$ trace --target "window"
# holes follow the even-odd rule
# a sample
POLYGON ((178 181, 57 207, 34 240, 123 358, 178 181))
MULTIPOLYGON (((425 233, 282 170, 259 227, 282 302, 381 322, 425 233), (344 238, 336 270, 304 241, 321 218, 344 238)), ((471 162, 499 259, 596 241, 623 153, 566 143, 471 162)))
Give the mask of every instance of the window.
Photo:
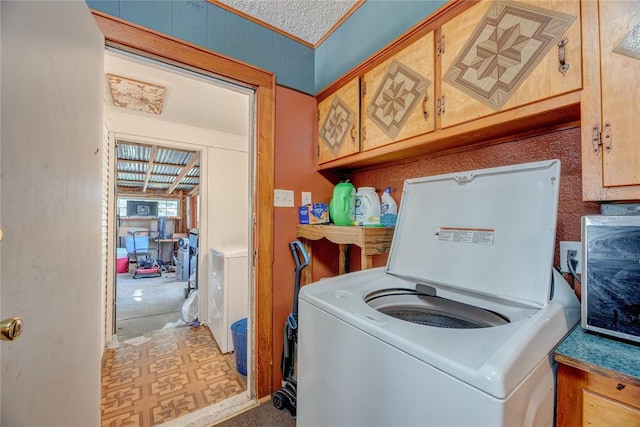
POLYGON ((143 216, 162 217, 164 216, 171 217, 179 216, 179 200, 139 199, 118 198, 117 205, 117 214, 121 217, 143 216))

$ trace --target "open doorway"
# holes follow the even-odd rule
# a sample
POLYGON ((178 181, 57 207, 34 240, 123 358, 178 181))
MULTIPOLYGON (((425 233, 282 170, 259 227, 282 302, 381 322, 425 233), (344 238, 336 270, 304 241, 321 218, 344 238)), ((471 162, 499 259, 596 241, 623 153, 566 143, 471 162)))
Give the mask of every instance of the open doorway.
POLYGON ((120 343, 143 337, 146 333, 165 328, 183 326, 196 320, 197 304, 195 292, 197 288, 198 220, 195 210, 187 207, 196 204, 200 186, 200 171, 199 152, 182 150, 156 145, 139 144, 118 140, 115 148, 116 174, 116 280, 114 304, 114 331, 120 343))
MULTIPOLYGON (((128 89, 107 87, 105 97, 106 126, 113 145, 113 237, 115 282, 111 297, 116 304, 107 314, 115 325, 110 338, 126 345, 144 343, 160 329, 200 325, 207 330, 212 319, 228 308, 215 305, 212 290, 211 252, 239 247, 250 254, 252 182, 253 161, 251 119, 252 92, 248 89, 232 87, 227 83, 127 54, 108 51, 105 57, 106 77, 116 76, 118 81, 128 80, 128 89), (161 287, 171 303, 171 308, 154 309, 145 305, 145 295, 151 295, 161 287), (117 105, 116 96, 122 96, 132 88, 136 91, 132 101, 152 111, 141 111, 117 105), (225 132, 207 127, 219 120, 212 106, 202 106, 205 100, 223 105, 225 132), (127 319, 120 318, 123 293, 134 307, 134 315, 127 319), (185 319, 183 305, 196 294, 195 319, 185 319), (148 105, 158 100, 158 87, 165 87, 166 104, 159 108, 148 105), (142 323, 150 323, 150 330, 126 328, 127 322, 146 328, 142 323), (116 267, 126 252, 126 272, 116 267), (242 131, 227 134, 235 123, 240 123, 242 131), (126 292, 120 289, 119 284, 134 285, 126 292), (207 94, 210 89, 220 92, 221 87, 225 93, 207 94), (180 107, 180 112, 172 111, 169 107, 180 107), (119 256, 116 248, 125 249, 119 256), (151 308, 147 317, 142 311, 151 308), (152 92, 144 92, 146 84, 152 92)), ((231 389, 232 394, 244 393, 246 399, 250 398, 251 372, 245 372, 244 383, 231 389)), ((206 400, 200 404, 214 404, 230 395, 226 392, 206 400)), ((248 291, 242 304, 248 318, 251 296, 248 291)), ((224 382, 226 373, 234 380, 239 372, 224 372, 214 380, 224 382)), ((249 264, 245 263, 245 271, 247 291, 252 275, 249 264)), ((217 337, 212 341, 220 354, 235 354, 220 350, 223 346, 217 337)), ((203 342, 201 336, 196 339, 189 337, 185 342, 203 342)), ((252 350, 250 345, 244 347, 245 359, 252 350)), ((212 380, 203 382, 203 386, 211 388, 212 380)), ((176 390, 176 399, 184 398, 176 390)))

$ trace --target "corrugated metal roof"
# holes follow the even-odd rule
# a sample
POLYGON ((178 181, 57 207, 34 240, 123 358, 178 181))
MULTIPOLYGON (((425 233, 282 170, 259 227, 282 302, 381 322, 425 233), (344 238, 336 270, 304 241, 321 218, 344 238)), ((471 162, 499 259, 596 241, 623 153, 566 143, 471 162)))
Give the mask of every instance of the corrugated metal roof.
POLYGON ((190 191, 199 186, 200 182, 199 153, 154 146, 118 141, 116 152, 117 160, 117 172, 116 176, 118 188, 126 189, 129 195, 132 189, 138 189, 142 192, 146 185, 146 190, 151 190, 157 195, 176 196, 175 191, 190 191), (147 177, 148 167, 151 166, 151 174, 147 177), (154 150, 156 154, 153 159, 149 159, 154 150), (175 184, 171 194, 167 191, 175 184))

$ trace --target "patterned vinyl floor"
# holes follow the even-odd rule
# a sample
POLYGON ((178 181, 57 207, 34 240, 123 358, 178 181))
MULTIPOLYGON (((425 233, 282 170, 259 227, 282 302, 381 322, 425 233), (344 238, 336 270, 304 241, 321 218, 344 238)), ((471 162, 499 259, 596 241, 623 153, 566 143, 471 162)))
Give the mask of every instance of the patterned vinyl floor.
POLYGON ((106 349, 102 364, 102 394, 101 401, 102 427, 157 425, 213 404, 240 393, 246 389, 244 377, 237 373, 233 355, 221 354, 207 326, 185 327, 164 329, 145 334, 149 340, 139 345, 121 344, 119 349, 106 349))

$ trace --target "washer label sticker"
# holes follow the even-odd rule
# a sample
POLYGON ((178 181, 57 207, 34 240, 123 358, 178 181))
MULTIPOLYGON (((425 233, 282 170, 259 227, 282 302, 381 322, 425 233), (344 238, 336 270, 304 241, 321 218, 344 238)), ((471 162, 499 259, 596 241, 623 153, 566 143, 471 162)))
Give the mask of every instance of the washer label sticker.
POLYGON ((464 228, 456 227, 436 227, 434 235, 434 240, 464 243, 468 243, 490 245, 494 244, 495 229, 464 228))

